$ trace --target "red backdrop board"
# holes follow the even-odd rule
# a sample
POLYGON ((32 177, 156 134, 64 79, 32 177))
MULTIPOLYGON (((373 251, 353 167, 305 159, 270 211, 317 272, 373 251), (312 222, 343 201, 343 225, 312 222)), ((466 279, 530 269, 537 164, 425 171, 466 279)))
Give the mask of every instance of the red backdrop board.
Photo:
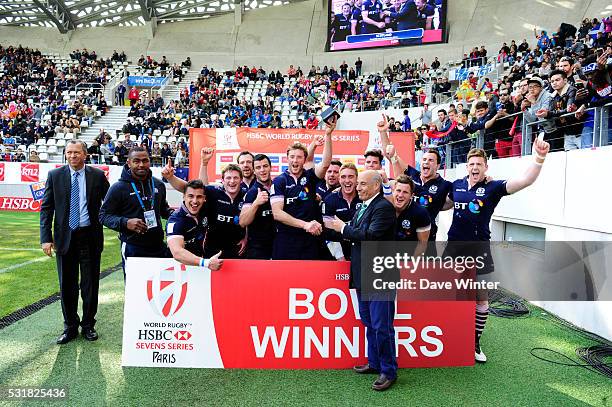
POLYGON ((21 163, 21 182, 39 182, 39 164, 31 163, 21 163))
MULTIPOLYGON (((231 128, 211 129, 191 128, 190 133, 190 166, 189 179, 197 178, 200 164, 200 152, 203 147, 215 147, 215 154, 208 168, 209 181, 220 179, 220 173, 222 168, 229 163, 236 162, 237 155, 242 151, 267 154, 271 160, 273 177, 286 170, 286 149, 293 141, 299 141, 307 145, 312 141, 315 135, 324 135, 324 130, 287 129, 231 128)), ((376 140, 371 140, 370 132, 358 130, 336 130, 333 134, 333 157, 343 162, 353 162, 358 168, 363 169, 363 153, 372 146, 379 145, 376 140)), ((407 133, 391 133, 391 140, 407 163, 414 165, 414 137, 407 133)), ((319 162, 322 151, 321 146, 316 151, 315 162, 319 162)))
POLYGON ((30 197, 29 198, 23 197, 0 197, 0 211, 14 211, 35 212, 40 212, 41 201, 37 201, 30 197))
MULTIPOLYGON (((349 262, 297 261, 226 260, 221 272, 212 272, 211 296, 216 336, 224 368, 320 369, 331 368, 349 368, 358 363, 366 361, 365 329, 358 319, 358 306, 355 292, 348 289, 349 262)), ((405 302, 399 301, 395 323, 399 367, 436 367, 473 365, 474 321, 474 302, 405 302)))

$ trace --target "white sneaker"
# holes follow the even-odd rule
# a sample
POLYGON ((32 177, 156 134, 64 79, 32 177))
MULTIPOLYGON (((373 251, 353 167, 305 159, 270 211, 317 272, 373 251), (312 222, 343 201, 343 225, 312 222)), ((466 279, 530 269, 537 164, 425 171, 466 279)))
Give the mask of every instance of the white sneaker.
POLYGON ((481 349, 479 343, 476 343, 475 348, 475 361, 479 363, 485 363, 487 360, 487 358, 483 351, 481 349))

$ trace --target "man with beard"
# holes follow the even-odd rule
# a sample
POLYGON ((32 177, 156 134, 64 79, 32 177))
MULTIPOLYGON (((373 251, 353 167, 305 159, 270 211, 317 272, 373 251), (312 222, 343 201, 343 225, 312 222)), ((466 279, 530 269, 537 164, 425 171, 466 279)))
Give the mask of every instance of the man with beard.
POLYGON ((174 212, 168 220, 166 228, 168 246, 174 259, 183 264, 194 266, 206 267, 212 270, 217 270, 223 265, 223 260, 219 259, 221 251, 209 259, 204 259, 204 241, 207 225, 207 218, 202 210, 205 202, 205 187, 200 180, 193 180, 187 183, 183 197, 183 202, 179 210, 174 212))
POLYGON ((241 188, 244 194, 253 186, 256 180, 256 177, 253 171, 253 164, 254 158, 253 154, 248 151, 244 151, 239 154, 237 158, 237 162, 242 171, 242 175, 241 188))
POLYGON ((324 176, 331 162, 332 154, 332 134, 337 122, 333 120, 326 124, 325 139, 322 161, 312 169, 305 169, 304 165, 307 158, 307 149, 302 143, 294 143, 287 148, 288 169, 274 179, 270 198, 273 214, 277 227, 277 233, 274 241, 273 258, 281 260, 314 260, 318 258, 319 241, 317 238, 322 232, 320 209, 316 199, 316 185, 324 176))
POLYGON ((239 220, 240 226, 247 228, 247 245, 246 258, 251 259, 271 259, 273 244, 275 233, 275 224, 269 199, 272 184, 271 171, 271 163, 269 157, 263 154, 257 154, 254 159, 254 170, 256 177, 256 181, 246 194, 242 207, 239 220))
POLYGON ((161 224, 161 218, 168 219, 172 212, 166 200, 166 191, 164 183, 160 180, 153 177, 150 168, 150 157, 145 147, 135 147, 128 153, 128 160, 118 181, 109 188, 100 211, 100 220, 103 225, 118 232, 121 243, 122 264, 125 274, 125 260, 129 257, 169 257, 169 253, 164 241, 164 234, 161 224))
POLYGON ((342 165, 341 161, 333 160, 327 170, 325 174, 325 178, 317 184, 316 192, 318 201, 323 201, 329 194, 340 186, 339 181, 339 172, 342 165))
MULTIPOLYGON (((336 216, 347 224, 354 217, 355 213, 361 207, 361 201, 357 195, 356 186, 358 171, 355 165, 351 163, 346 163, 340 167, 340 189, 332 192, 326 196, 322 205, 323 220, 326 225, 336 216)), ((327 247, 336 260, 350 260, 351 247, 350 242, 343 239, 340 243, 331 241, 327 241, 327 247)))

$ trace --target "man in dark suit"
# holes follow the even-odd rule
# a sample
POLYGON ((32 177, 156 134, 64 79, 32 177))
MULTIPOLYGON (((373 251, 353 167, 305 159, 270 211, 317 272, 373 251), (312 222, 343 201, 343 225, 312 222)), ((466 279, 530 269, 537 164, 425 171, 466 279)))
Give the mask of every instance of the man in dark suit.
MULTIPOLYGON (((357 184, 357 190, 359 197, 363 203, 350 223, 346 224, 337 217, 332 221, 328 222, 326 226, 340 234, 342 239, 351 241, 351 269, 350 287, 356 289, 359 302, 359 310, 361 321, 367 328, 368 352, 368 364, 354 367, 355 372, 364 374, 375 373, 380 375, 371 387, 375 390, 385 390, 392 386, 397 378, 397 368, 395 344, 395 332, 393 326, 393 322, 395 311, 395 292, 383 294, 379 297, 362 296, 361 289, 361 242, 368 241, 390 241, 394 240, 396 217, 394 206, 380 193, 382 182, 382 176, 375 170, 368 170, 359 174, 357 184)), ((364 274, 372 270, 363 270, 364 274)))
POLYGON ((57 340, 57 344, 64 344, 77 337, 79 324, 81 324, 83 337, 91 342, 99 338, 94 328, 97 309, 101 253, 103 249, 103 230, 98 218, 101 205, 109 186, 103 171, 86 165, 87 150, 85 143, 79 140, 70 140, 65 149, 65 154, 68 165, 49 171, 40 212, 40 238, 43 251, 47 256, 52 256, 55 250, 59 281, 61 302, 64 321, 64 330, 57 340), (77 311, 79 290, 79 268, 80 270, 80 288, 83 305, 83 317, 80 322, 77 311))

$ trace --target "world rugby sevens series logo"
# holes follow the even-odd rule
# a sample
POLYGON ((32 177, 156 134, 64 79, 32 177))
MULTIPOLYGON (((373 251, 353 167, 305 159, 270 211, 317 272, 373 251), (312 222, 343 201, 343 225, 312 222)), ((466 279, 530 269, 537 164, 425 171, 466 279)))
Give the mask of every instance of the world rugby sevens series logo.
POLYGON ((182 307, 186 298, 188 288, 187 273, 186 266, 181 264, 176 265, 162 270, 155 271, 147 281, 147 299, 153 311, 158 315, 165 317, 169 317, 177 313, 182 307))
POLYGON ((468 204, 468 208, 470 211, 471 212, 475 214, 479 214, 481 210, 481 209, 484 205, 483 201, 479 199, 474 199, 468 204))

